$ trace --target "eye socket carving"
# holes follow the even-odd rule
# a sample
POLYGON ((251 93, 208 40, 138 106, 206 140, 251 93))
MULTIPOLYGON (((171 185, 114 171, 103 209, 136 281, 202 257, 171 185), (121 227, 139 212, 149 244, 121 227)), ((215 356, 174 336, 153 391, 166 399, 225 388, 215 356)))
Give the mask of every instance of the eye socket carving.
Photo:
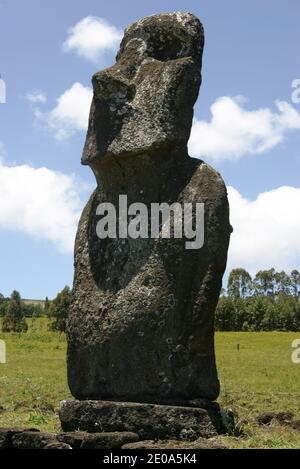
POLYGON ((153 38, 149 45, 149 56, 157 60, 162 61, 174 60, 183 57, 189 56, 189 49, 186 44, 181 37, 177 36, 169 37, 163 37, 153 38))
POLYGON ((131 54, 131 58, 142 58, 150 57, 160 61, 165 61, 174 60, 179 58, 191 56, 195 54, 193 44, 182 35, 178 34, 169 35, 161 33, 156 34, 158 35, 152 36, 143 34, 141 35, 136 34, 135 37, 131 37, 124 45, 123 43, 117 56, 117 60, 122 60, 123 55, 127 56, 130 50, 131 54), (132 54, 132 49, 136 49, 136 54, 132 54))

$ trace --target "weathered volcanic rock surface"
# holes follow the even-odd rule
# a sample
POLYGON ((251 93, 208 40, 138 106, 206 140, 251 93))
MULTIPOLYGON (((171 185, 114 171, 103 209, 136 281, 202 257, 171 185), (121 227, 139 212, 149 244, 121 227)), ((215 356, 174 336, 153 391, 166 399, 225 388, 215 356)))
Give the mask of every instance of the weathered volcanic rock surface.
POLYGON ((0 449, 10 449, 12 446, 12 440, 15 435, 18 435, 27 431, 28 432, 37 432, 40 430, 34 429, 14 428, 0 428, 0 449))
MULTIPOLYGON (((102 433, 109 435, 113 434, 120 435, 123 439, 128 438, 128 442, 134 442, 140 439, 173 439, 193 441, 200 437, 207 438, 215 436, 223 430, 221 416, 217 407, 206 409, 189 407, 160 405, 124 402, 94 401, 62 401, 60 409, 60 419, 63 430, 67 432, 82 431, 102 433)), ((81 448, 94 444, 90 437, 85 446, 81 446, 81 448)), ((64 436, 62 441, 71 444, 73 443, 64 436)), ((109 443, 113 441, 110 436, 109 443)), ((104 438, 102 444, 106 444, 104 438)), ((121 440, 117 438, 118 443, 121 440)))
POLYGON ((187 146, 193 115, 193 105, 198 95, 201 78, 201 64, 204 41, 203 29, 198 19, 186 12, 148 17, 127 28, 114 66, 93 76, 94 94, 87 137, 82 162, 92 168, 97 181, 97 187, 84 210, 79 224, 75 249, 75 272, 72 303, 68 325, 68 379, 71 392, 76 399, 94 399, 160 403, 171 403, 200 398, 215 400, 219 393, 219 384, 216 370, 214 348, 214 313, 226 264, 229 239, 231 230, 226 188, 219 174, 204 162, 188 157, 187 146), (204 245, 199 249, 186 249, 186 239, 174 238, 169 239, 133 238, 98 239, 96 228, 99 218, 95 211, 100 203, 111 203, 118 208, 120 194, 127 194, 128 204, 143 202, 150 209, 152 203, 205 203, 204 245))
POLYGON ((45 449, 49 445, 56 444, 58 443, 55 438, 55 435, 51 433, 26 431, 19 433, 15 434, 12 438, 12 445, 14 449, 45 449))
MULTIPOLYGON (((68 450, 73 449, 77 450, 94 449, 110 450, 123 449, 125 450, 146 449, 220 449, 225 448, 215 437, 211 438, 203 438, 199 437, 195 440, 195 434, 192 440, 186 438, 187 434, 185 434, 184 440, 158 440, 152 436, 150 440, 140 441, 140 436, 136 433, 127 431, 115 432, 68 432, 58 434, 41 432, 37 430, 14 428, 0 428, 0 450, 10 450, 39 449, 68 450)), ((69 406, 67 410, 68 414, 64 413, 64 417, 69 419, 67 425, 71 424, 70 417, 80 417, 84 423, 84 416, 75 414, 77 407, 71 407, 69 406)), ((95 415, 95 405, 94 410, 88 409, 89 415, 98 418, 99 415, 95 415)), ((171 419, 175 416, 171 411, 168 430, 170 430, 171 419)), ((149 423, 146 426, 146 433, 150 436, 149 427, 149 423)), ((109 425, 108 420, 104 420, 105 426, 109 425)), ((125 407, 129 404, 123 403, 119 405, 125 407)), ((112 419, 117 424, 116 416, 112 419)), ((174 436, 176 432, 168 432, 174 436)), ((211 433, 206 432, 206 435, 211 435, 211 433)), ((163 421, 166 422, 166 414, 163 421)), ((188 435, 192 436, 191 430, 188 435)), ((99 425, 94 427, 99 429, 99 425)), ((197 434, 199 434, 199 429, 197 429, 197 434)), ((143 430, 139 432, 143 435, 143 430)), ((161 430, 158 434, 162 434, 161 430)))
POLYGON ((57 440, 62 443, 70 445, 74 449, 114 449, 121 448, 125 444, 136 442, 139 440, 139 436, 137 434, 130 432, 116 432, 94 433, 90 434, 85 432, 74 431, 74 432, 61 433, 57 435, 57 440))

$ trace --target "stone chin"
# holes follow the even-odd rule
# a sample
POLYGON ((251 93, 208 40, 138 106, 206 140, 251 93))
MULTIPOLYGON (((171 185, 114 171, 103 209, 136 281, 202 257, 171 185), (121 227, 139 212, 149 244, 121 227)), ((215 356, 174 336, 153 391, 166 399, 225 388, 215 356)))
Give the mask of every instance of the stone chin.
POLYGON ((197 98, 201 81, 201 64, 204 39, 202 26, 197 18, 188 13, 175 13, 149 17, 135 23, 126 29, 115 64, 111 67, 95 74, 92 79, 94 94, 90 112, 89 126, 81 164, 89 165, 93 168, 112 157, 126 157, 178 147, 186 149, 193 117, 193 106, 197 98))

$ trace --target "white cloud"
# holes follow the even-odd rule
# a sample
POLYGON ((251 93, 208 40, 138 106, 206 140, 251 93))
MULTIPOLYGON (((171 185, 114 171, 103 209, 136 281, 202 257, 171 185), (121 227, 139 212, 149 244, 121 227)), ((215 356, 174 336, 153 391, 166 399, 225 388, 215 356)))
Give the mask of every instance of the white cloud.
POLYGON ((21 232, 39 239, 47 240, 55 244, 61 252, 72 252, 76 229, 82 206, 80 198, 81 191, 80 186, 73 176, 53 171, 44 167, 40 168, 34 168, 28 165, 7 166, 2 159, 0 163, 0 230, 9 230, 21 232))
MULTIPOLYGON (((46 168, 34 168, 28 165, 9 166, 3 161, 4 149, 0 141, 0 230, 10 230, 22 232, 38 239, 43 239, 51 241, 63 252, 72 252, 75 233, 82 206, 81 195, 85 189, 76 180, 74 176, 56 172, 46 168)), ((300 217, 300 188, 283 186, 276 189, 259 194, 255 200, 250 200, 244 197, 233 187, 228 188, 230 207, 230 219, 234 230, 231 237, 228 266, 229 269, 242 266, 249 270, 253 274, 259 270, 274 267, 279 270, 284 269, 300 268, 300 217)))
POLYGON ((33 91, 35 92, 31 92, 27 93, 26 97, 28 101, 35 104, 38 103, 45 103, 47 100, 47 94, 41 91, 33 91))
POLYGON ((212 117, 210 122, 194 119, 189 145, 190 155, 198 157, 207 157, 214 160, 236 160, 247 154, 261 154, 273 148, 283 141, 288 131, 295 130, 300 130, 300 113, 287 102, 276 100, 277 113, 268 108, 262 108, 250 111, 245 109, 245 98, 241 97, 232 98, 227 96, 217 99, 211 107, 211 111, 212 117))
POLYGON ((69 35, 63 45, 63 50, 67 52, 71 51, 75 51, 79 57, 83 57, 93 62, 99 63, 107 52, 113 52, 117 49, 122 37, 122 32, 102 18, 93 16, 87 16, 78 22, 68 30, 69 35))
POLYGON ((230 219, 234 230, 232 234, 229 252, 229 268, 244 267, 249 270, 252 274, 261 269, 267 269, 274 267, 279 270, 284 269, 300 268, 300 242, 300 188, 284 186, 259 194, 257 198, 252 201, 245 198, 233 187, 228 188, 230 207, 230 219))
POLYGON ((80 83, 76 82, 73 86, 65 91, 62 95, 58 97, 56 105, 50 112, 42 112, 38 109, 35 110, 35 115, 38 123, 41 123, 47 127, 54 135, 57 140, 64 140, 72 136, 77 131, 84 131, 87 129, 90 105, 92 98, 92 89, 84 86, 80 83))

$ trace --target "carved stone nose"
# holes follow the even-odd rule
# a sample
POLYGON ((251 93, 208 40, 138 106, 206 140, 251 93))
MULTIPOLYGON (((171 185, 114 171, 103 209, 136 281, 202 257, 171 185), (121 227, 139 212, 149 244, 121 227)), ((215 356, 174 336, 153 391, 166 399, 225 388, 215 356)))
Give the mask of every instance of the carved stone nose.
POLYGON ((95 97, 99 99, 110 100, 110 99, 117 100, 125 100, 123 99, 131 100, 135 93, 135 86, 131 83, 124 77, 120 73, 116 75, 116 73, 112 74, 109 69, 106 71, 100 72, 95 74, 92 79, 95 97))

